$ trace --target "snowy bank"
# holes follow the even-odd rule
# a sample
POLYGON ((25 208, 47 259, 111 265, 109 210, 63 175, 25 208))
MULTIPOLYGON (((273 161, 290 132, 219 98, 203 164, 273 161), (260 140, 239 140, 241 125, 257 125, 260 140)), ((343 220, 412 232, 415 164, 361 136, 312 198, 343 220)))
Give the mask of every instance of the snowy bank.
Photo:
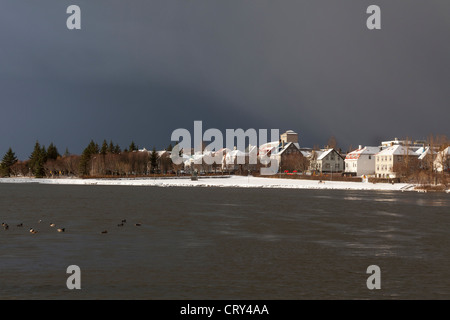
POLYGON ((158 179, 146 178, 124 179, 59 179, 11 178, 1 178, 0 183, 32 183, 62 185, 105 185, 134 186, 185 187, 195 186, 198 187, 231 187, 254 188, 279 188, 302 189, 324 189, 347 190, 371 190, 394 191, 412 191, 416 185, 401 183, 394 184, 382 183, 369 183, 355 182, 333 181, 324 181, 321 183, 317 180, 283 179, 255 177, 236 176, 232 176, 227 178, 201 178, 200 176, 198 181, 192 181, 189 179, 158 179))

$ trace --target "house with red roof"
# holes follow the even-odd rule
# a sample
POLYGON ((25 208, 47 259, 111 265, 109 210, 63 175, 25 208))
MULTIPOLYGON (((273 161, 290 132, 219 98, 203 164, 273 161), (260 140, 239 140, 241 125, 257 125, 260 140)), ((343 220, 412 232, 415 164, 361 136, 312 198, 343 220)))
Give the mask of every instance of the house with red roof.
POLYGON ((368 146, 362 147, 360 144, 359 148, 347 154, 345 160, 345 174, 356 176, 366 176, 375 174, 375 155, 380 151, 380 147, 372 147, 368 146))

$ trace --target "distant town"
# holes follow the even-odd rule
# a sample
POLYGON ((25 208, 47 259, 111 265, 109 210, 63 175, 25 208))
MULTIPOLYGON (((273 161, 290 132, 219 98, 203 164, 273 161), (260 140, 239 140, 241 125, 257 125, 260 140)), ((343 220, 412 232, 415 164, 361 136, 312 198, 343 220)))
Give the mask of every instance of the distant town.
POLYGON ((259 175, 259 169, 268 164, 260 160, 263 156, 270 159, 276 159, 279 166, 276 177, 320 180, 327 178, 345 181, 405 182, 426 185, 441 185, 448 186, 450 173, 450 143, 446 136, 433 136, 425 141, 415 141, 411 139, 393 139, 380 142, 378 146, 360 146, 346 152, 337 147, 335 137, 330 138, 328 144, 322 148, 300 147, 298 134, 290 129, 279 136, 279 140, 263 144, 258 147, 249 145, 243 150, 233 149, 209 150, 202 144, 202 152, 176 150, 184 161, 180 164, 172 163, 171 156, 175 148, 171 145, 163 150, 140 148, 133 142, 123 151, 118 144, 104 140, 100 146, 92 140, 81 155, 71 155, 67 149, 62 155, 53 143, 47 148, 37 142, 28 160, 19 161, 11 148, 3 156, 0 168, 0 176, 5 177, 34 177, 38 178, 79 177, 125 177, 199 175, 259 175), (220 163, 207 164, 202 158, 212 155, 221 157, 220 163), (250 152, 256 152, 258 159, 257 164, 252 164, 248 159, 250 152), (237 158, 246 159, 243 164, 237 158))

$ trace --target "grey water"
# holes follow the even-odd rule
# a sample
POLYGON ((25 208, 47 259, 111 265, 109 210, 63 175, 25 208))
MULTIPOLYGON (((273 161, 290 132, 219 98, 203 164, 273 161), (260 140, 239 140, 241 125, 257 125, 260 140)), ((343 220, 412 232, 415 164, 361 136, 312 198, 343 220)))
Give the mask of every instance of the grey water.
POLYGON ((74 186, 23 184, 0 184, 0 220, 10 225, 8 230, 0 229, 0 299, 258 299, 270 300, 335 299, 450 299, 450 198, 448 194, 435 193, 357 191, 230 188, 99 186, 74 186), (66 268, 75 264, 81 268, 81 290, 68 290, 66 268), (381 290, 367 289, 367 267, 375 264, 381 269, 381 290), (66 232, 58 233, 55 228, 65 228, 66 232), (33 228, 39 232, 31 235, 29 228, 33 228), (124 226, 117 226, 125 219, 124 226))

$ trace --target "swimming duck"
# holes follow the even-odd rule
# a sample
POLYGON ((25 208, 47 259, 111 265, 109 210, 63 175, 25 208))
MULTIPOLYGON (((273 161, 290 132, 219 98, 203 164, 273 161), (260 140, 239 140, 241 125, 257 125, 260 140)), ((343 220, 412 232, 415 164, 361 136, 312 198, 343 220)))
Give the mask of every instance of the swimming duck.
POLYGON ((50 223, 50 227, 55 227, 56 225, 54 223, 50 223))
POLYGON ((60 228, 56 230, 59 232, 65 232, 65 228, 60 228))
POLYGON ((34 234, 38 232, 39 231, 34 230, 36 229, 30 228, 30 233, 34 234))

